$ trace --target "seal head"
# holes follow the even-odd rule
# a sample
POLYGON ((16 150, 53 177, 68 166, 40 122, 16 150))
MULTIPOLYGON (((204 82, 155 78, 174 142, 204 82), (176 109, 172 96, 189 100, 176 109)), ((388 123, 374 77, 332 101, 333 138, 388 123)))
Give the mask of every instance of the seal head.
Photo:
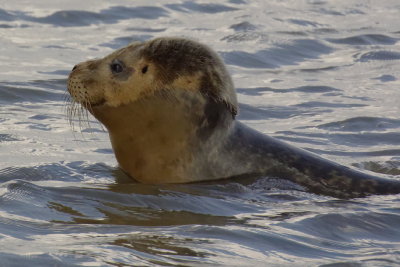
POLYGON ((119 164, 130 175, 141 182, 158 183, 185 182, 214 179, 223 174, 219 171, 212 170, 212 166, 205 167, 208 156, 204 147, 216 146, 218 136, 227 134, 237 112, 237 102, 232 81, 223 63, 217 54, 204 45, 190 40, 175 38, 160 38, 142 43, 134 43, 115 52, 101 59, 84 62, 75 66, 69 77, 68 90, 74 101, 78 102, 106 126, 109 132, 112 145, 119 164))

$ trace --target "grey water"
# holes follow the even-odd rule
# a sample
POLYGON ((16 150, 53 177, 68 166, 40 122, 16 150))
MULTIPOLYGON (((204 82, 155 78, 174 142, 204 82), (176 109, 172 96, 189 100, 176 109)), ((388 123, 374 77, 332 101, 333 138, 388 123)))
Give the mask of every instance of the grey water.
POLYGON ((226 63, 236 85, 240 104, 240 120, 262 132, 340 163, 394 179, 400 179, 400 2, 396 0, 369 1, 359 0, 278 0, 182 1, 178 0, 56 1, 1 1, 0 8, 0 266, 371 266, 400 266, 400 195, 370 197, 344 200, 293 190, 282 181, 270 177, 254 180, 232 180, 195 184, 171 185, 145 185, 136 183, 118 169, 106 131, 91 116, 81 122, 76 118, 70 126, 65 110, 66 80, 69 72, 76 63, 89 59, 101 57, 131 42, 162 36, 178 36, 191 38, 207 44, 217 51, 226 63))

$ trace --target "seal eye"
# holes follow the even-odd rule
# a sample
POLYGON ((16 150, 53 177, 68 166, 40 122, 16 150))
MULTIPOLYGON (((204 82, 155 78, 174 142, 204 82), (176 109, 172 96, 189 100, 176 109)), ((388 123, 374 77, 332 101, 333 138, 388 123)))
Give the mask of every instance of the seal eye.
POLYGON ((113 73, 121 73, 124 69, 124 68, 121 62, 117 60, 115 60, 111 63, 110 68, 113 73))
POLYGON ((142 73, 145 74, 147 72, 148 68, 147 64, 146 66, 142 68, 142 73))

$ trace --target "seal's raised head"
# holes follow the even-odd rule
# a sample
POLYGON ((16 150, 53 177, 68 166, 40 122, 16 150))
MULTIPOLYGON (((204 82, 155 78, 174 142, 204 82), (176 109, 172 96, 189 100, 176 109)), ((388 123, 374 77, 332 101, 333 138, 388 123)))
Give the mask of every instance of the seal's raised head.
POLYGON ((237 105, 236 95, 231 79, 218 55, 206 46, 191 40, 176 38, 159 38, 144 43, 136 42, 118 50, 102 59, 86 61, 75 66, 69 78, 68 89, 74 100, 88 107, 102 105, 117 107, 121 105, 131 103, 163 91, 170 92, 176 90, 180 90, 188 92, 200 93, 206 98, 210 98, 216 102, 223 102, 232 114, 236 115, 237 105))
MULTIPOLYGON (((231 79, 222 61, 216 53, 203 44, 190 40, 178 38, 159 38, 142 43, 137 42, 120 49, 101 59, 86 61, 75 66, 69 77, 68 90, 74 101, 79 103, 107 127, 116 156, 120 166, 136 179, 146 182, 175 182, 193 180, 214 179, 215 177, 190 178, 186 172, 193 164, 198 165, 200 160, 204 143, 211 144, 212 137, 217 134, 225 133, 237 112, 237 99, 231 79)), ((204 176, 193 173, 189 176, 204 176)))

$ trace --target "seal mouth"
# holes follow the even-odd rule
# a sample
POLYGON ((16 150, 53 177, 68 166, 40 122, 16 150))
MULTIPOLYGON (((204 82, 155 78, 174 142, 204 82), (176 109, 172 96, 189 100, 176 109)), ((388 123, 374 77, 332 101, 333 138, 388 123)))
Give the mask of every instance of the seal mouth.
POLYGON ((106 102, 107 101, 103 98, 98 101, 93 103, 90 103, 90 107, 98 107, 103 106, 106 102))

